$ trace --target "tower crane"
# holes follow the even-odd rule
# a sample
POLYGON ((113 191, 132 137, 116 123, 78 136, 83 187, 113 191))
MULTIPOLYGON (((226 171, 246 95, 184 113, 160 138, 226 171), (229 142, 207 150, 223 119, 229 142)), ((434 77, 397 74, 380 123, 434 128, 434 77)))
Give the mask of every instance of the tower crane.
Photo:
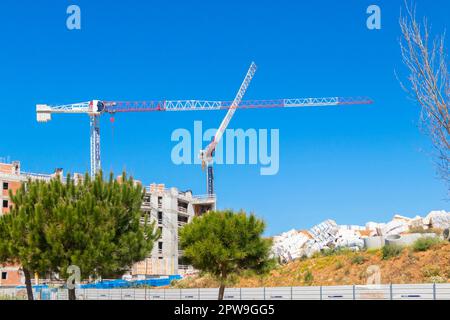
POLYGON ((257 67, 253 61, 250 67, 238 92, 237 93, 235 98, 231 104, 229 109, 217 131, 213 139, 206 149, 200 151, 199 157, 202 161, 202 167, 207 166, 207 191, 209 196, 212 196, 214 193, 214 185, 213 162, 213 156, 215 149, 217 145, 220 141, 223 135, 237 108, 241 102, 244 95, 256 71, 257 67))
MULTIPOLYGON (((93 100, 85 102, 61 105, 45 104, 37 104, 36 108, 37 122, 49 122, 54 114, 85 114, 89 116, 90 122, 90 173, 93 177, 101 168, 100 135, 100 117, 105 114, 113 115, 117 113, 139 112, 205 111, 224 110, 228 110, 227 115, 223 121, 221 127, 222 129, 226 128, 236 109, 252 109, 314 107, 340 106, 347 105, 364 105, 373 103, 372 99, 365 97, 331 97, 309 98, 276 99, 268 100, 241 100, 256 69, 256 65, 252 64, 242 85, 234 101, 182 100, 161 100, 139 101, 119 101, 93 100)), ((214 150, 224 131, 219 128, 214 139, 206 149, 202 151, 200 155, 205 165, 210 163, 214 150)), ((213 193, 212 181, 213 179, 212 166, 208 165, 208 193, 213 193)))

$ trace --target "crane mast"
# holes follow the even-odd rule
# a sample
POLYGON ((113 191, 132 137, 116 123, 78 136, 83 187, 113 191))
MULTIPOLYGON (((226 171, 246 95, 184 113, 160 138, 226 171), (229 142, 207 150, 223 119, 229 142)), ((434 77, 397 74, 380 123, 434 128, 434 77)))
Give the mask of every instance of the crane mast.
POLYGON ((90 171, 92 178, 101 170, 100 149, 100 115, 91 115, 90 118, 90 164, 91 166, 90 171))
POLYGON ((91 100, 93 101, 72 104, 55 106, 41 105, 36 105, 37 117, 37 122, 47 122, 51 120, 51 115, 61 113, 68 114, 88 114, 90 118, 90 172, 91 176, 95 176, 101 169, 100 151, 100 116, 105 110, 105 106, 109 105, 113 107, 114 103, 105 103, 99 100, 91 100))

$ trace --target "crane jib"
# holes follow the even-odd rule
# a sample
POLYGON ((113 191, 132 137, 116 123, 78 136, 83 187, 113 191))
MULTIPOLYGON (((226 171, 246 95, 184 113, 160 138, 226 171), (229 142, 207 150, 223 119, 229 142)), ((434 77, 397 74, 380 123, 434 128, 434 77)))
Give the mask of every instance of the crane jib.
POLYGON ((199 111, 228 110, 227 114, 223 120, 218 130, 214 139, 201 154, 202 161, 210 165, 208 172, 208 194, 214 193, 213 184, 214 179, 212 168, 212 159, 216 147, 228 125, 234 113, 238 109, 249 109, 311 107, 320 107, 346 105, 366 105, 374 103, 372 99, 365 97, 331 97, 309 98, 278 99, 266 100, 242 100, 246 90, 256 70, 256 65, 252 64, 234 100, 230 101, 186 100, 161 100, 139 101, 111 101, 93 100, 86 102, 62 105, 36 104, 36 114, 38 122, 46 122, 51 121, 53 114, 86 114, 90 116, 91 124, 91 174, 95 174, 101 168, 100 139, 100 116, 105 113, 138 112, 169 111, 199 111))
MULTIPOLYGON (((233 101, 218 101, 196 100, 155 100, 151 101, 138 101, 134 102, 126 101, 112 101, 104 102, 104 112, 111 113, 134 112, 174 111, 200 111, 227 110, 231 108, 233 101)), ((316 107, 346 105, 357 105, 372 104, 373 102, 370 98, 364 97, 349 98, 347 97, 326 97, 324 98, 301 98, 283 99, 261 100, 244 100, 239 103, 236 109, 259 109, 280 108, 303 107, 316 107)))

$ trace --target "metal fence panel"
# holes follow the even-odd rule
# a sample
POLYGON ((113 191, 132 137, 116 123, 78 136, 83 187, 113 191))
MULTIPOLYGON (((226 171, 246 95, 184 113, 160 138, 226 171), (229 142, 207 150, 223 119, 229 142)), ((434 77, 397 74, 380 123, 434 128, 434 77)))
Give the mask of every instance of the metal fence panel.
POLYGON ((181 298, 181 290, 179 289, 164 289, 165 296, 165 300, 180 300, 181 298))
POLYGON ((57 296, 57 300, 68 300, 68 294, 67 290, 61 289, 59 291, 58 289, 57 296))
POLYGON ((86 290, 91 290, 95 292, 96 298, 96 300, 107 300, 120 299, 120 291, 112 289, 108 290, 109 289, 88 289, 86 290))
POLYGON ((96 289, 86 289, 85 292, 85 296, 86 300, 99 300, 99 295, 96 289))
MULTIPOLYGON (((349 286, 283 287, 255 288, 226 288, 224 294, 224 300, 320 300, 385 300, 389 299, 400 300, 450 300, 450 282, 440 284, 408 284, 386 285, 361 285, 349 286)), ((77 289, 76 294, 78 300, 218 300, 219 288, 185 289, 128 289, 77 289)), ((35 299, 68 300, 68 289, 49 289, 44 292, 35 292, 35 299)), ((0 288, 0 297, 12 299, 26 299, 26 290, 22 288, 0 288)))
POLYGON ((181 299, 186 300, 199 300, 199 289, 181 289, 181 299))
POLYGON ((122 289, 121 296, 122 294, 121 299, 124 300, 136 300, 135 293, 135 289, 122 289))
POLYGON ((389 300, 391 299, 390 294, 390 285, 356 285, 355 288, 355 299, 358 300, 389 300))
POLYGON ((264 294, 265 288, 242 288, 241 295, 242 300, 264 300, 264 294))
POLYGON ((146 289, 142 289, 140 288, 135 290, 135 300, 146 300, 146 289))
POLYGON ((399 285, 392 285, 392 299, 395 300, 433 300, 434 296, 433 289, 433 284, 411 284, 413 285, 405 284, 399 285))
POLYGON ((165 300, 165 294, 163 289, 149 289, 151 290, 147 290, 146 297, 147 300, 165 300))
MULTIPOLYGON (((203 300, 217 300, 218 298, 219 289, 217 288, 204 288, 200 289, 200 299, 203 300)), ((234 289, 225 289, 224 299, 229 300, 231 299, 227 298, 227 295, 230 290, 232 291, 234 289)))
MULTIPOLYGON (((240 288, 225 288, 224 296, 224 300, 240 300, 242 299, 241 296, 242 293, 240 288)), ((219 289, 216 289, 214 293, 215 293, 213 300, 218 300, 219 289)))
POLYGON ((268 300, 291 300, 292 298, 292 291, 291 287, 273 287, 271 288, 266 288, 265 291, 265 299, 268 300))
POLYGON ((292 287, 292 299, 295 300, 320 300, 321 298, 321 287, 319 286, 308 286, 303 287, 292 287))
POLYGON ((15 288, 0 288, 0 297, 7 299, 11 299, 17 297, 18 295, 18 290, 15 288))
POLYGON ((439 300, 450 300, 450 283, 438 283, 440 284, 436 284, 436 299, 439 300))
MULTIPOLYGON (((121 300, 122 298, 122 289, 109 289, 110 293, 110 300, 121 300)), ((96 289, 88 289, 91 290, 98 290, 96 289)))
POLYGON ((322 299, 325 300, 352 300, 354 299, 354 295, 353 286, 326 286, 322 287, 322 299))

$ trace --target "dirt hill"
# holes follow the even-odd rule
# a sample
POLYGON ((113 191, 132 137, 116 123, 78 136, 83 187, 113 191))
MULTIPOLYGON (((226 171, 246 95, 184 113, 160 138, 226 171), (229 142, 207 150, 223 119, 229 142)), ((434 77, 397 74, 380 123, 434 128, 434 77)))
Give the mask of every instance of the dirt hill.
MULTIPOLYGON (((348 251, 317 255, 308 259, 294 261, 276 268, 268 275, 263 277, 257 276, 244 276, 239 278, 234 287, 285 286, 326 285, 337 285, 366 284, 367 274, 366 269, 373 264, 379 266, 381 271, 381 280, 383 284, 394 283, 398 284, 415 283, 450 282, 450 243, 439 243, 426 251, 418 252, 406 247, 398 256, 383 259, 383 254, 381 250, 361 252, 357 253, 348 251)), ((218 287, 217 283, 208 276, 187 278, 174 284, 175 287, 181 288, 218 287)))

